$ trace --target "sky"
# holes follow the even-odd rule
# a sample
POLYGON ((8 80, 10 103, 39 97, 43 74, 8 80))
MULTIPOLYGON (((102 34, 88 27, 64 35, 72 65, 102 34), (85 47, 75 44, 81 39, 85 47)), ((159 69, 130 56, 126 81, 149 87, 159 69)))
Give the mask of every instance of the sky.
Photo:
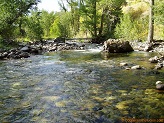
POLYGON ((41 11, 43 9, 49 11, 47 12, 52 12, 52 11, 56 12, 60 11, 60 8, 58 4, 58 0, 41 0, 41 3, 38 4, 38 7, 41 11))

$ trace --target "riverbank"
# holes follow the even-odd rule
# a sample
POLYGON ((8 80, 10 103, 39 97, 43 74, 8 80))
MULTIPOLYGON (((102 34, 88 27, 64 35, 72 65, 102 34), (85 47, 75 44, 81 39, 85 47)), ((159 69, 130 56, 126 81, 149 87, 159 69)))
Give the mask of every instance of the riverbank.
MULTIPOLYGON (((151 50, 150 48, 149 52, 156 52, 160 53, 164 55, 164 41, 162 40, 155 40, 151 45, 151 50)), ((130 43, 132 46, 134 50, 141 51, 145 51, 146 48, 149 44, 146 42, 142 42, 137 40, 135 41, 130 42, 130 43)))
POLYGON ((31 56, 32 55, 44 54, 46 52, 58 51, 65 50, 83 50, 85 46, 85 44, 84 43, 70 42, 64 42, 60 40, 49 40, 47 41, 42 41, 31 43, 23 44, 25 43, 19 43, 17 47, 15 48, 13 48, 9 50, 0 49, 0 60, 13 59, 27 58, 31 56))
MULTIPOLYGON (((23 44, 24 43, 19 43, 19 45, 15 48, 13 48, 9 50, 0 49, 0 60, 15 59, 27 58, 33 55, 43 54, 47 52, 54 52, 64 50, 86 50, 86 43, 73 42, 65 41, 57 39, 57 40, 40 41, 38 42, 23 44)), ((149 52, 157 52, 158 54, 158 56, 155 56, 149 59, 150 62, 154 64, 155 62, 156 64, 154 68, 157 70, 163 68, 164 64, 164 41, 158 40, 153 43, 149 52)), ((145 42, 135 41, 131 42, 130 43, 130 44, 135 51, 145 51, 145 48, 149 45, 145 42)))
POLYGON ((131 44, 134 50, 137 51, 146 51, 148 50, 148 52, 155 52, 159 54, 155 56, 150 58, 148 61, 153 64, 155 64, 154 69, 157 70, 162 69, 164 66, 164 41, 162 40, 156 40, 151 44, 152 45, 148 48, 149 44, 146 42, 135 41, 131 42, 131 44))

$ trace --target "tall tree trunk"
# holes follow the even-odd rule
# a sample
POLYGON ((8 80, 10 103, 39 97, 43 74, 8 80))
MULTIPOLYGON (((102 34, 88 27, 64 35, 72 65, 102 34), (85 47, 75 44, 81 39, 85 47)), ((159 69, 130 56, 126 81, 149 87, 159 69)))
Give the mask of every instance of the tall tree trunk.
POLYGON ((96 7, 97 9, 96 2, 97 4, 96 0, 95 0, 93 4, 94 11, 93 12, 93 17, 94 21, 93 19, 94 25, 93 23, 94 32, 94 36, 96 39, 97 35, 97 18, 96 7))
POLYGON ((154 0, 150 0, 150 7, 149 20, 149 25, 148 36, 148 40, 147 38, 148 43, 152 43, 153 42, 154 28, 154 14, 153 10, 154 4, 154 0))
POLYGON ((99 34, 97 35, 102 36, 103 26, 105 13, 105 10, 104 7, 102 12, 100 25, 99 34))

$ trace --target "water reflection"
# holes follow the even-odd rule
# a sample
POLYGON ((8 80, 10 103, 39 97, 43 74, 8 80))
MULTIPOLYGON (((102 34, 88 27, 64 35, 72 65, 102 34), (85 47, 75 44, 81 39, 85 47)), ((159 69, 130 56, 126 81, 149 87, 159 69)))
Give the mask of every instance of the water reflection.
POLYGON ((153 54, 141 52, 135 52, 127 54, 104 54, 100 52, 78 51, 63 51, 56 53, 48 53, 43 56, 34 56, 28 59, 4 61, 0 63, 0 81, 0 116, 1 122, 21 122, 25 123, 32 122, 47 122, 64 123, 68 122, 73 123, 81 122, 90 123, 116 123, 121 122, 121 118, 133 118, 158 119, 164 117, 163 106, 163 99, 164 101, 163 92, 156 91, 154 83, 158 80, 164 81, 164 70, 160 70, 160 74, 156 74, 151 68, 152 64, 146 61, 153 54), (144 67, 146 69, 138 70, 126 70, 118 65, 121 62, 126 62, 130 65, 138 64, 144 67))

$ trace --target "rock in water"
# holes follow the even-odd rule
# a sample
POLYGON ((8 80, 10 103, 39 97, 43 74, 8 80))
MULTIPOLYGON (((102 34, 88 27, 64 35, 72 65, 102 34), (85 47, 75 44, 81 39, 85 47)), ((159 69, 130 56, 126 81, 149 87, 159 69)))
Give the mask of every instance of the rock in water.
POLYGON ((143 68, 139 65, 134 65, 136 66, 132 66, 131 69, 141 69, 143 68))
POLYGON ((164 90, 164 85, 161 81, 157 81, 156 84, 156 89, 160 90, 164 90))
POLYGON ((103 46, 105 51, 109 52, 110 53, 123 53, 130 52, 134 51, 132 47, 129 43, 128 41, 124 41, 113 39, 107 39, 109 40, 105 41, 103 46))
POLYGON ((156 67, 153 69, 158 70, 159 70, 163 68, 163 63, 156 63, 158 64, 154 66, 156 67))
POLYGON ((151 58, 150 57, 149 62, 154 63, 158 63, 159 58, 156 56, 155 56, 151 58))
POLYGON ((126 66, 129 65, 125 62, 124 64, 124 62, 119 64, 121 65, 119 66, 126 66))

